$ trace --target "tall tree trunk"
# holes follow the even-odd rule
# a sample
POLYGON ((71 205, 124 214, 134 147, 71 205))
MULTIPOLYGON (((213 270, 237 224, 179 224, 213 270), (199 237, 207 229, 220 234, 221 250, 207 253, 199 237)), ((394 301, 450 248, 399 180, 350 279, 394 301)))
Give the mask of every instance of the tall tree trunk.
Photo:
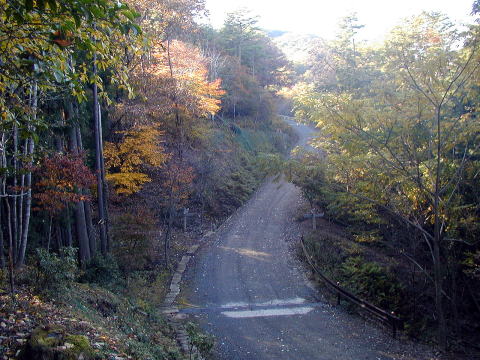
MULTIPOLYGON (((1 181, 2 179, 1 186, 2 196, 5 201, 6 209, 6 219, 7 231, 9 243, 8 258, 9 278, 10 290, 12 302, 15 302, 14 270, 14 263, 13 259, 14 255, 13 250, 13 242, 11 228, 10 210, 10 206, 8 198, 6 191, 6 178, 2 176, 1 181)), ((6 153, 6 142, 5 133, 2 133, 0 151, 1 151, 1 155, 0 159, 1 167, 5 168, 7 166, 6 153)), ((0 228, 0 232, 4 230, 0 228)), ((0 200, 0 207, 2 206, 0 200)))
POLYGON ((84 204, 85 218, 90 247, 91 257, 95 256, 98 250, 97 247, 96 236, 95 231, 93 225, 92 219, 91 202, 87 200, 84 204))
POLYGON ((99 136, 100 141, 101 157, 100 156, 101 164, 101 175, 103 187, 104 201, 105 226, 107 246, 107 252, 111 252, 111 245, 109 229, 109 223, 108 200, 108 184, 105 177, 105 165, 103 151, 103 134, 102 123, 101 108, 99 103, 98 109, 100 128, 99 126, 100 138, 99 136))
MULTIPOLYGON (((14 263, 13 240, 12 229, 11 216, 11 212, 10 203, 8 197, 4 197, 5 201, 7 213, 7 226, 9 242, 9 280, 11 296, 14 303, 15 299, 15 294, 14 273, 14 263)), ((4 195, 5 193, 5 187, 4 189, 4 195)))
POLYGON ((91 257, 90 244, 88 236, 85 218, 85 205, 83 201, 79 201, 75 206, 75 215, 76 233, 78 238, 80 263, 82 268, 85 268, 86 263, 91 257))
MULTIPOLYGON (((75 204, 74 212, 76 231, 78 243, 79 251, 79 258, 81 267, 85 269, 86 262, 90 260, 91 256, 90 243, 88 235, 86 222, 85 217, 85 206, 83 201, 80 201, 75 204)), ((76 128, 76 124, 71 124, 69 134, 69 143, 70 151, 74 154, 78 154, 78 148, 76 128)), ((69 103, 68 107, 69 117, 73 112, 73 107, 69 103)))
POLYGON ((165 269, 170 270, 169 261, 170 236, 173 223, 173 205, 170 205, 168 212, 167 227, 167 229, 165 233, 164 244, 164 251, 165 269))
MULTIPOLYGON (((69 222, 66 227, 65 232, 65 237, 66 241, 65 246, 70 247, 74 246, 73 245, 72 228, 70 221, 69 222)), ((70 214, 68 211, 68 216, 70 220, 70 214)))
MULTIPOLYGON (((85 219, 87 228, 87 232, 89 240, 90 246, 90 252, 92 257, 96 255, 97 249, 97 241, 95 230, 93 224, 92 218, 91 203, 90 201, 84 201, 85 219)), ((77 124, 76 129, 77 144, 79 151, 83 151, 83 143, 80 128, 77 124)), ((89 190, 86 190, 86 193, 89 194, 89 190)))
POLYGON ((66 218, 66 223, 64 227, 62 235, 63 235, 64 243, 63 241, 62 246, 71 247, 73 246, 72 231, 72 219, 70 211, 70 209, 67 205, 65 214, 66 218))
MULTIPOLYGON (((184 136, 185 138, 182 118, 180 114, 179 106, 176 93, 176 88, 173 94, 173 96, 175 119, 176 128, 179 136, 178 151, 180 162, 183 158, 184 136)), ((167 38, 167 55, 168 63, 170 74, 172 81, 174 81, 173 64, 171 60, 171 56, 170 49, 171 40, 167 38)))
POLYGON ((46 244, 47 252, 51 251, 50 250, 50 246, 52 234, 52 228, 53 216, 50 215, 49 219, 49 223, 47 239, 47 246, 46 244))
POLYGON ((434 227, 433 254, 434 279, 435 285, 435 304, 438 321, 438 339, 439 345, 442 350, 446 351, 448 345, 447 342, 447 329, 443 304, 443 268, 440 249, 442 237, 441 230, 440 207, 441 185, 440 181, 441 175, 441 105, 437 108, 436 121, 436 136, 437 140, 436 159, 436 169, 434 197, 434 214, 435 218, 434 227))
MULTIPOLYGON (((4 216, 3 205, 0 197, 0 229, 2 245, 0 250, 3 252, 1 253, 3 264, 2 269, 6 266, 4 254, 4 232, 3 225, 5 222, 3 216, 4 216)), ((5 168, 6 166, 6 157, 5 153, 6 149, 5 138, 5 133, 2 132, 1 138, 0 149, 0 167, 5 168)), ((1 182, 0 183, 0 188, 2 197, 6 196, 5 191, 5 181, 6 181, 4 177, 0 177, 1 182)))
POLYGON ((3 225, 2 212, 3 214, 1 203, 0 201, 0 269, 5 269, 5 257, 4 250, 5 252, 4 241, 3 225))
POLYGON ((13 245, 13 249, 14 259, 13 257, 14 265, 17 261, 18 257, 19 242, 18 233, 17 202, 17 187, 18 183, 17 179, 18 167, 18 160, 17 156, 18 148, 18 127, 15 123, 13 131, 13 143, 14 147, 13 162, 13 189, 12 208, 13 212, 12 217, 12 227, 13 245))
POLYGON ((457 296, 458 292, 457 279, 457 275, 459 272, 455 260, 453 260, 452 268, 451 273, 451 284, 452 288, 451 290, 452 294, 451 297, 452 307, 454 319, 454 323, 455 335, 458 337, 460 334, 460 315, 458 309, 458 298, 457 296))
POLYGON ((169 264, 169 248, 170 236, 173 223, 174 208, 173 195, 173 187, 171 184, 169 194, 169 203, 168 201, 169 206, 168 208, 167 229, 165 233, 164 244, 165 268, 165 269, 169 270, 170 269, 169 264))
MULTIPOLYGON (((98 205, 100 237, 100 248, 103 255, 107 254, 108 249, 106 225, 105 206, 104 189, 102 171, 102 160, 103 154, 101 132, 101 126, 99 110, 98 91, 97 83, 93 83, 93 102, 94 124, 95 150, 96 150, 95 157, 95 167, 97 180, 98 205)), ((94 78, 97 75, 96 54, 94 54, 93 70, 94 78)))
MULTIPOLYGON (((17 266, 20 266, 24 264, 26 248, 27 244, 29 229, 30 218, 32 198, 32 193, 31 189, 32 181, 32 175, 30 171, 26 176, 26 181, 27 191, 25 205, 25 213, 23 219, 23 224, 22 237, 20 245, 20 249, 18 259, 17 266)), ((37 115, 38 93, 38 89, 36 81, 33 86, 32 94, 32 98, 33 120, 35 120, 37 115)), ((29 162, 30 167, 33 162, 34 142, 33 137, 28 140, 28 146, 27 155, 30 157, 29 162)))
MULTIPOLYGON (((25 175, 23 172, 21 176, 20 185, 21 193, 19 199, 19 209, 18 213, 19 225, 18 224, 19 230, 19 235, 20 243, 21 245, 21 240, 23 237, 23 219, 24 215, 23 212, 24 202, 25 194, 24 196, 25 179, 25 175)), ((27 138, 24 142, 23 151, 23 159, 26 159, 27 155, 28 147, 28 140, 27 138)), ((19 260, 20 254, 20 250, 17 255, 17 263, 19 260)))

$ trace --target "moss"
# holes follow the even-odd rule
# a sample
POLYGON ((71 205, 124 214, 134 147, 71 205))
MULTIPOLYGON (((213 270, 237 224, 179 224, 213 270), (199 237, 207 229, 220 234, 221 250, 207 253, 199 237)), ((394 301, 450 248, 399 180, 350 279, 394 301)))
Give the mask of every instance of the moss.
POLYGON ((66 354, 73 356, 72 359, 77 359, 81 353, 84 359, 92 358, 93 350, 91 346, 87 337, 83 335, 65 335, 65 341, 64 345, 67 346, 66 344, 71 344, 74 346, 66 350, 66 354))
POLYGON ((42 360, 46 359, 59 360, 77 360, 79 359, 88 360, 93 358, 93 350, 87 337, 82 335, 74 335, 65 333, 65 329, 61 327, 58 326, 54 327, 40 327, 35 329, 32 333, 28 342, 20 355, 19 359, 24 360, 42 360))
POLYGON ((60 327, 39 327, 34 330, 30 338, 29 342, 32 347, 47 347, 49 348, 58 346, 62 344, 64 329, 60 327))

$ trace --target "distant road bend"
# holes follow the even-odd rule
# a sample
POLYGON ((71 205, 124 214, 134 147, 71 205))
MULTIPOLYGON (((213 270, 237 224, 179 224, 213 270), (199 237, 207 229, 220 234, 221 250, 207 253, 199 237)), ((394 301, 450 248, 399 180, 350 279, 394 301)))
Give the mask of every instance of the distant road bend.
MULTIPOLYGON (((194 265, 188 270, 187 299, 193 306, 182 311, 193 315, 205 330, 216 336, 215 359, 242 360, 287 359, 292 360, 331 359, 433 359, 430 353, 421 346, 405 343, 392 339, 387 332, 375 327, 356 316, 345 313, 341 308, 332 307, 321 299, 307 281, 302 267, 291 252, 292 241, 298 240, 299 235, 293 220, 294 214, 302 202, 300 191, 292 184, 283 181, 275 183, 268 180, 255 194, 252 199, 235 214, 226 226, 217 234, 212 244, 203 248, 196 257, 194 265)), ((299 145, 305 146, 314 131, 309 127, 289 121, 299 134, 299 145)))

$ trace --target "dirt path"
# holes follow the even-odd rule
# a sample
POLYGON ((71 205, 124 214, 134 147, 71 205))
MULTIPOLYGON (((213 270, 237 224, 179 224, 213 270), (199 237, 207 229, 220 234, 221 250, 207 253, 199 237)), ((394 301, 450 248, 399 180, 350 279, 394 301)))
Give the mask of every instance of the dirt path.
MULTIPOLYGON (((187 271, 186 300, 193 306, 182 311, 190 314, 209 332, 216 336, 215 359, 250 359, 254 360, 273 359, 356 359, 433 359, 425 348, 392 339, 388 333, 371 325, 339 308, 332 307, 321 299, 305 278, 305 271, 291 252, 291 243, 298 240, 299 234, 292 218, 302 202, 299 189, 286 181, 277 183, 267 182, 260 188, 249 202, 235 214, 224 229, 218 233, 212 244, 203 248, 196 257, 195 264, 187 271)), ((300 135, 300 144, 305 145, 312 130, 302 125, 294 125, 300 135)))

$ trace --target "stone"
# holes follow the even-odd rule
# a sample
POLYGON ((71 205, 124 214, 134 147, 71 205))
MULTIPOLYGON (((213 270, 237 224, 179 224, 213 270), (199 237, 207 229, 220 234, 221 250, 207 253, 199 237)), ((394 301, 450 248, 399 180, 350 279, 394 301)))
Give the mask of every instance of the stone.
POLYGON ((87 337, 82 335, 78 335, 68 334, 63 327, 57 326, 49 326, 45 327, 36 327, 19 355, 20 360, 54 359, 59 360, 90 360, 94 358, 93 350, 87 337))

